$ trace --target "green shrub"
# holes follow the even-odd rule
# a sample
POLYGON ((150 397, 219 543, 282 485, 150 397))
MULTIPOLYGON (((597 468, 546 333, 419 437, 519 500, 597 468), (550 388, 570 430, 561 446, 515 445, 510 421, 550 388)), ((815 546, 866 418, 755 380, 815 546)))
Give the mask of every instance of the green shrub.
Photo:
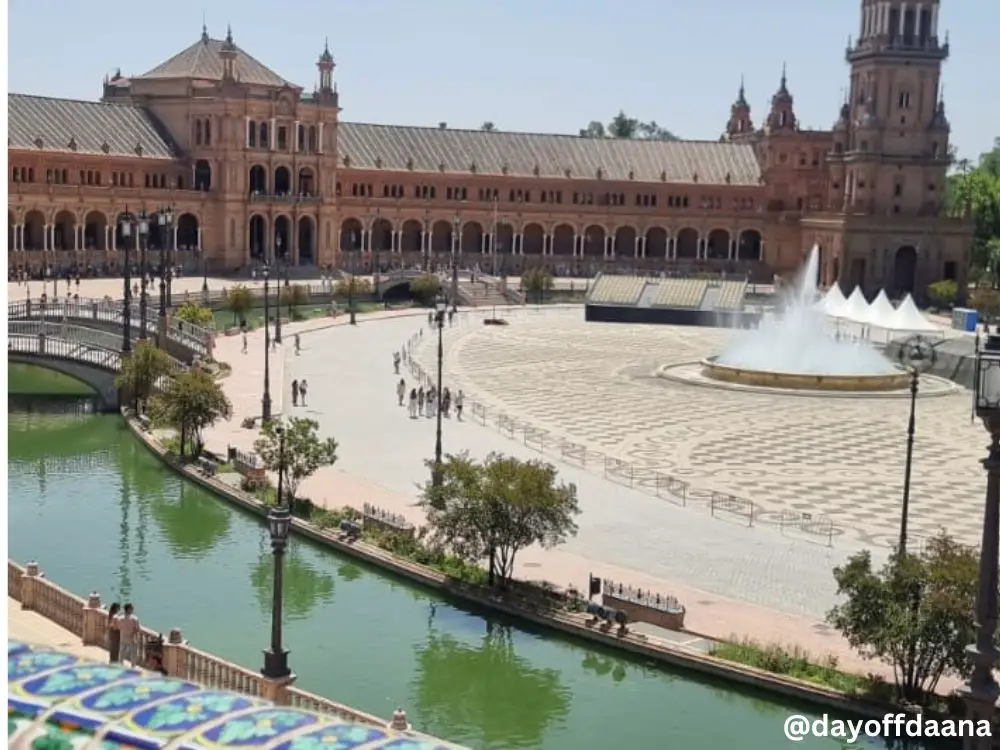
POLYGON ((334 288, 334 294, 339 297, 359 296, 370 295, 372 292, 372 283, 368 278, 352 276, 338 281, 334 288))
POLYGON ((202 327, 214 327, 214 312, 211 308, 202 306, 191 302, 187 302, 180 307, 175 314, 176 319, 202 327))
POLYGON ((441 288, 441 280, 437 275, 431 274, 424 274, 413 279, 410 283, 410 289, 412 296, 422 304, 427 305, 433 304, 441 288))
POLYGON ((948 309, 953 307, 957 298, 958 290, 958 286, 957 282, 950 280, 940 280, 929 285, 928 290, 928 294, 933 305, 940 309, 948 309))

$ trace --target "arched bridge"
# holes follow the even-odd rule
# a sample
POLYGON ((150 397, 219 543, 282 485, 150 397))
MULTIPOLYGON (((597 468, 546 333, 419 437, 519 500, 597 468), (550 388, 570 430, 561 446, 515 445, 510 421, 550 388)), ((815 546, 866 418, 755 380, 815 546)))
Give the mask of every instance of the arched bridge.
MULTIPOLYGON (((123 335, 124 317, 124 304, 120 301, 88 299, 66 299, 43 301, 33 299, 8 303, 8 321, 36 322, 54 326, 70 324, 114 334, 118 343, 107 346, 120 352, 123 335)), ((195 357, 211 359, 215 332, 182 321, 170 320, 166 328, 166 350, 176 359, 190 364, 195 357)), ((142 330, 141 307, 134 299, 130 307, 130 339, 134 342, 139 340, 142 330)), ((145 327, 148 338, 156 340, 161 322, 157 309, 152 307, 146 311, 145 327)))
POLYGON ((121 369, 121 353, 113 346, 102 346, 103 337, 110 339, 116 338, 113 334, 73 325, 49 325, 46 331, 41 323, 26 323, 10 322, 8 326, 8 362, 21 362, 40 365, 65 374, 91 386, 96 394, 99 408, 103 411, 114 411, 119 407, 118 391, 115 385, 115 377, 121 369))

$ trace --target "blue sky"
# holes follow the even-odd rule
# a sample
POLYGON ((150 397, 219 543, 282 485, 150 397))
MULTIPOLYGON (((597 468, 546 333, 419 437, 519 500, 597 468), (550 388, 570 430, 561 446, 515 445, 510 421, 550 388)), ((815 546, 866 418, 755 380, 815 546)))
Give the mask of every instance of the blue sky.
MULTIPOLYGON (((843 56, 848 36, 858 34, 860 0, 701 0, 636 0, 622 5, 594 0, 300 0, 284 3, 261 0, 173 0, 169 3, 62 0, 12 0, 9 5, 9 91, 86 99, 99 99, 102 76, 120 66, 124 74, 143 72, 199 39, 204 16, 211 35, 220 39, 231 22, 236 43, 284 77, 311 89, 317 77, 315 63, 327 36, 338 65, 336 75, 346 120, 476 128, 486 119, 507 130, 575 132, 593 119, 609 120, 620 108, 635 117, 654 120, 684 138, 715 139, 722 131, 742 73, 757 122, 761 122, 785 61, 802 126, 827 129, 836 118, 848 72, 843 56)), ((960 155, 975 158, 1000 135, 1000 91, 998 87, 1000 4, 997 0, 943 0, 939 28, 950 31, 952 55, 945 68, 946 103, 960 155)))

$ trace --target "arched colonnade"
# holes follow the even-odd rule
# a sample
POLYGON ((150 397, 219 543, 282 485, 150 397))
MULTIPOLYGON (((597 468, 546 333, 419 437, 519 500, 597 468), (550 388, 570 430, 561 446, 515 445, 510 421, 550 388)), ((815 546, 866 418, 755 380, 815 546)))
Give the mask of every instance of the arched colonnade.
MULTIPOLYGON (((77 212, 62 210, 47 213, 34 208, 19 216, 12 210, 8 210, 8 251, 39 252, 77 251, 116 252, 125 245, 121 224, 122 212, 111 217, 99 210, 77 212)), ((202 249, 202 226, 196 214, 188 212, 177 212, 172 227, 161 225, 155 212, 148 219, 147 249, 156 251, 169 248, 178 252, 200 253, 202 249), (167 231, 172 231, 173 238, 168 236, 167 231)), ((135 243, 134 235, 128 242, 135 243)))

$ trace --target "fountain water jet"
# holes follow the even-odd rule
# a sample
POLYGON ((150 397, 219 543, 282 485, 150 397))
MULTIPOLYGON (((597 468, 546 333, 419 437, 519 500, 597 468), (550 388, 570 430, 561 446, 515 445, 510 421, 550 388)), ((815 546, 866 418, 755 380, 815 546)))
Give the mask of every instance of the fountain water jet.
POLYGON ((819 248, 814 246, 781 312, 763 321, 759 328, 745 332, 723 353, 702 363, 704 374, 712 379, 749 385, 796 389, 880 391, 907 387, 908 375, 866 342, 830 335, 825 314, 816 306, 819 298, 816 282, 819 264, 819 248))

